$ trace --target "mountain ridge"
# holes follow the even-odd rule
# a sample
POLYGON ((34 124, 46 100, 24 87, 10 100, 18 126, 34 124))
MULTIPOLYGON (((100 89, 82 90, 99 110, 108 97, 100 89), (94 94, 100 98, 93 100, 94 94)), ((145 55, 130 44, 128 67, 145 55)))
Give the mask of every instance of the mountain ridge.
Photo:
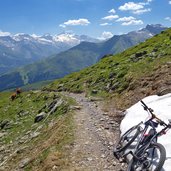
POLYGON ((14 35, 5 33, 1 33, 0 38, 0 66, 1 66, 0 70, 0 74, 2 74, 11 70, 12 69, 23 66, 24 65, 32 63, 45 58, 51 55, 56 54, 69 49, 79 44, 80 42, 85 41, 93 41, 98 42, 98 40, 87 36, 80 36, 68 33, 62 33, 58 35, 53 36, 49 34, 46 34, 42 36, 32 35, 27 34, 23 33, 19 33, 14 35))
MULTIPOLYGON (((16 87, 40 81, 49 80, 60 78, 72 72, 75 72, 94 64, 101 59, 104 55, 109 54, 114 54, 119 53, 130 47, 138 44, 153 36, 146 27, 147 32, 145 29, 137 30, 139 31, 130 32, 127 34, 114 36, 110 39, 104 42, 98 43, 93 43, 83 42, 76 46, 68 50, 57 55, 52 56, 40 62, 21 68, 10 74, 10 73, 0 76, 0 84, 1 90, 8 88, 16 87), (9 82, 9 77, 11 78, 9 82)), ((162 26, 157 24, 157 31, 161 32, 166 27, 160 27, 162 26)), ((156 25, 154 25, 150 27, 156 27, 156 25)))

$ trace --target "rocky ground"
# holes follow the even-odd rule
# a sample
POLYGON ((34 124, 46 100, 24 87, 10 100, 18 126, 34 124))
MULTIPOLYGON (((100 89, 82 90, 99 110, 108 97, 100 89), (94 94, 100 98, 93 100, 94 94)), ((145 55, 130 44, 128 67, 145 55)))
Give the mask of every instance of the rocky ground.
MULTIPOLYGON (((34 123, 35 119, 32 116, 32 124, 28 131, 16 138, 8 144, 5 144, 2 138, 0 144, 0 171, 22 171, 26 170, 43 171, 50 171, 54 170, 61 171, 125 171, 125 166, 118 162, 113 155, 113 150, 114 146, 118 140, 120 133, 119 124, 121 123, 117 116, 120 116, 121 112, 116 110, 113 106, 111 107, 105 108, 103 99, 95 97, 85 97, 85 94, 60 93, 68 97, 74 98, 77 104, 76 106, 74 102, 71 106, 70 114, 62 115, 56 119, 52 117, 45 125, 44 122, 48 119, 41 120, 40 121, 40 116, 44 116, 45 112, 41 112, 39 115, 35 115, 39 122, 40 123, 34 123), (67 134, 71 135, 73 141, 68 141, 68 139, 64 138, 67 134), (63 151, 61 151, 56 147, 62 146, 63 151), (72 118, 72 123, 69 127, 70 118, 72 118), (75 130, 69 131, 70 127, 75 130)), ((49 116, 55 107, 61 104, 61 100, 52 99, 54 100, 47 107, 54 105, 48 110, 49 116)), ((6 129, 2 129, 0 133, 0 137, 7 133, 6 129)), ((23 121, 27 122, 27 118, 23 121)))
POLYGON ((120 133, 119 128, 119 123, 115 121, 110 117, 109 117, 108 113, 103 111, 102 108, 100 99, 95 98, 91 99, 85 98, 84 94, 67 94, 76 100, 79 105, 77 108, 77 111, 74 117, 75 125, 76 125, 75 130, 75 140, 72 146, 72 150, 70 156, 69 155, 70 165, 64 170, 77 171, 119 171, 124 170, 124 166, 119 163, 113 156, 112 151, 113 153, 113 146, 117 141, 120 133))

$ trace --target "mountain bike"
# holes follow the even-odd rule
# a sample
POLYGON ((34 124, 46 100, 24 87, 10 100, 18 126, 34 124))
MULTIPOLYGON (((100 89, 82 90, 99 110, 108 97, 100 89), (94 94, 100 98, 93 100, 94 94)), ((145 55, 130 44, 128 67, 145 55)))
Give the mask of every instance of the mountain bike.
POLYGON ((123 141, 119 141, 119 142, 114 150, 114 154, 117 159, 122 159, 121 161, 125 161, 123 159, 125 159, 129 154, 133 157, 129 163, 127 171, 160 171, 165 161, 166 157, 166 153, 165 149, 162 144, 157 143, 157 138, 162 135, 166 133, 171 127, 171 120, 169 120, 169 124, 167 124, 156 116, 153 112, 153 110, 146 105, 142 100, 141 102, 145 110, 151 114, 151 118, 144 123, 145 127, 143 129, 142 126, 142 122, 130 129, 130 133, 128 129, 129 134, 127 136, 126 133, 120 138, 125 140, 123 141), (134 142, 137 137, 138 137, 138 141, 133 150, 131 150, 125 153, 126 149, 134 142), (164 128, 161 131, 157 132, 156 129, 160 123, 164 128), (131 131, 134 127, 135 129, 134 133, 131 131), (130 136, 131 132, 134 135, 130 136), (139 135, 137 135, 137 132, 139 132, 139 135), (148 133, 147 135, 147 131, 148 129, 148 133))
MULTIPOLYGON (((113 151, 115 157, 122 162, 122 158, 123 160, 125 156, 123 156, 124 152, 135 140, 142 131, 143 130, 142 126, 143 124, 147 126, 148 125, 152 125, 152 126, 154 125, 155 127, 155 123, 153 122, 154 116, 151 117, 151 118, 144 123, 142 121, 138 124, 132 127, 124 133, 121 137, 119 141, 114 149, 114 153, 113 151)), ((152 109, 148 108, 151 112, 152 112, 152 109)), ((146 108, 143 109, 147 110, 146 108)))

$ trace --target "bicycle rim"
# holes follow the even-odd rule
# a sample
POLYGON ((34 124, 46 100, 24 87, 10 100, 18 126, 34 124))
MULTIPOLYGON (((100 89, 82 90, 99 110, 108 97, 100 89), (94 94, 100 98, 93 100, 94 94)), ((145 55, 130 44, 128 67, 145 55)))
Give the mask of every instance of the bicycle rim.
POLYGON ((151 144, 145 151, 146 152, 139 152, 139 154, 141 153, 144 155, 141 155, 141 160, 134 159, 132 163, 131 171, 159 171, 161 170, 166 158, 166 153, 165 149, 162 144, 157 143, 153 143, 155 144, 151 144))
POLYGON ((120 140, 117 145, 115 150, 118 151, 122 151, 124 150, 133 143, 134 140, 136 139, 140 132, 140 127, 136 126, 135 126, 131 128, 125 133, 125 134, 121 136, 120 140))

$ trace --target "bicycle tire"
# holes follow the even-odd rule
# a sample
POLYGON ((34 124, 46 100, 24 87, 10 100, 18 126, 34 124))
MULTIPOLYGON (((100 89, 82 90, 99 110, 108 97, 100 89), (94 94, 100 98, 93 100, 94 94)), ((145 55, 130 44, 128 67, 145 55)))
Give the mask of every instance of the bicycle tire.
POLYGON ((137 125, 132 127, 124 133, 121 137, 119 141, 114 149, 114 151, 115 153, 123 151, 130 146, 137 137, 139 135, 140 131, 140 124, 137 125), (133 137, 128 138, 129 134, 130 136, 133 131, 135 131, 134 135, 131 136, 133 137), (125 143, 123 142, 127 139, 128 139, 130 140, 125 143))
MULTIPOLYGON (((159 160, 157 163, 155 160, 155 164, 153 164, 155 167, 155 169, 149 168, 154 166, 150 165, 150 166, 142 166, 147 168, 140 168, 141 171, 161 171, 162 168, 166 159, 166 151, 163 145, 159 143, 152 143, 154 144, 150 144, 150 145, 145 151, 141 150, 139 150, 139 152, 138 151, 137 156, 142 157, 141 156, 143 155, 141 154, 149 153, 148 151, 150 148, 154 150, 155 149, 157 148, 159 150, 160 156, 159 160), (138 153, 139 154, 141 155, 139 156, 138 153)), ((138 162, 140 162, 139 160, 134 157, 133 156, 132 160, 131 160, 129 165, 127 171, 138 171, 140 170, 135 170, 135 167, 138 162)), ((154 157, 153 155, 152 161, 150 161, 151 162, 153 162, 154 158, 154 157)), ((147 161, 148 163, 149 161, 146 160, 146 165, 147 163, 148 165, 147 161)), ((145 165, 145 161, 144 164, 145 165)))

